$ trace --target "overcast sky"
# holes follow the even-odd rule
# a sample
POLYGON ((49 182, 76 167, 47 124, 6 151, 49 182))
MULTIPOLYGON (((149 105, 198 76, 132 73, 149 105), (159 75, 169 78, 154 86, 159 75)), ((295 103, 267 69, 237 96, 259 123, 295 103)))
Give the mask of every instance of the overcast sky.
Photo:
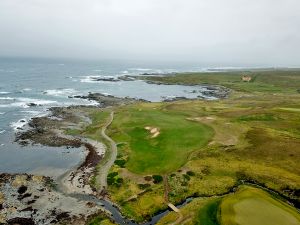
POLYGON ((94 59, 130 59, 184 61, 230 65, 264 65, 287 66, 300 66, 300 0, 0 0, 0 56, 63 57, 94 59))

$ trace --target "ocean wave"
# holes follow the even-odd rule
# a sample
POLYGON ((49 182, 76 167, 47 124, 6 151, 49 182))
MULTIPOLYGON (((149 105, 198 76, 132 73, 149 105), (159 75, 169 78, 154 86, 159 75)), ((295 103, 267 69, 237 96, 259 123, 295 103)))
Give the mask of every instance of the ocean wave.
POLYGON ((15 98, 9 97, 0 97, 0 100, 15 100, 15 98))
POLYGON ((22 89, 22 91, 31 91, 33 89, 29 88, 26 88, 22 89))
POLYGON ((102 75, 88 75, 90 76, 85 76, 79 80, 81 81, 79 82, 86 83, 101 83, 109 81, 118 81, 118 78, 114 76, 102 75))
POLYGON ((0 130, 0 134, 2 134, 6 132, 6 130, 0 130))
POLYGON ((19 111, 22 113, 31 115, 36 116, 42 113, 41 112, 41 111, 26 110, 25 110, 23 111, 19 111))
POLYGON ((128 70, 142 71, 151 71, 154 69, 146 68, 129 68, 128 70))
POLYGON ((80 82, 87 83, 91 83, 96 82, 94 81, 102 76, 84 76, 81 80, 80 78, 80 82))
MULTIPOLYGON (((39 106, 55 104, 57 103, 56 101, 48 100, 39 99, 27 98, 15 98, 5 97, 7 98, 2 98, 4 100, 14 100, 14 102, 7 104, 0 104, 0 108, 16 107, 27 108, 31 107, 32 106, 39 106)), ((1 101, 1 98, 0 99, 1 101)))
POLYGON ((4 112, 0 112, 0 115, 4 115, 6 113, 4 112))
POLYGON ((77 91, 73 89, 53 89, 51 90, 47 90, 43 92, 44 94, 54 96, 67 96, 72 95, 76 93, 77 93, 77 91))
POLYGON ((8 104, 0 104, 0 108, 7 108, 11 106, 8 104))
POLYGON ((5 95, 10 94, 10 92, 2 91, 1 90, 0 95, 5 95))
POLYGON ((94 100, 88 100, 87 104, 84 105, 93 106, 99 106, 100 104, 100 103, 94 100))
POLYGON ((10 127, 11 127, 16 131, 21 130, 28 122, 29 121, 25 118, 24 118, 22 119, 21 119, 15 122, 10 123, 10 127))

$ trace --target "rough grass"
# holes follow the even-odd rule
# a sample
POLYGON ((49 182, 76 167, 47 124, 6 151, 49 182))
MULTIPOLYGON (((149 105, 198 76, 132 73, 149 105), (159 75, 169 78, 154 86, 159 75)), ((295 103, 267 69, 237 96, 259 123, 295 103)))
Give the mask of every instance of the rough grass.
POLYGON ((300 70, 277 70, 263 71, 254 70, 250 71, 223 72, 211 73, 186 73, 178 74, 171 76, 160 77, 152 76, 143 76, 138 78, 153 81, 163 82, 171 84, 179 84, 190 85, 205 84, 222 85, 237 91, 248 92, 278 93, 282 92, 289 93, 297 92, 299 88, 300 84, 300 70), (253 78, 251 82, 242 82, 241 77, 246 74, 253 78))
POLYGON ((230 225, 234 224, 245 225, 253 225, 251 224, 260 225, 300 225, 300 215, 296 210, 286 203, 274 198, 267 193, 259 189, 245 186, 243 186, 235 193, 224 198, 221 203, 220 220, 222 225, 230 225))
POLYGON ((96 217, 91 218, 87 224, 88 225, 113 225, 116 223, 111 222, 106 216, 100 215, 98 216, 94 216, 96 217))

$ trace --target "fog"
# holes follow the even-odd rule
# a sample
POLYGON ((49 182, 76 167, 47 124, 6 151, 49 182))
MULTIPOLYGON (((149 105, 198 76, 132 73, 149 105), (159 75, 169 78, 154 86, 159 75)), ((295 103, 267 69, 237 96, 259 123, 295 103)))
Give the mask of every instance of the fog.
POLYGON ((130 59, 135 60, 193 62, 207 64, 237 65, 300 66, 300 0, 151 0, 18 0, 0 0, 0 56, 80 58, 85 59, 130 59))

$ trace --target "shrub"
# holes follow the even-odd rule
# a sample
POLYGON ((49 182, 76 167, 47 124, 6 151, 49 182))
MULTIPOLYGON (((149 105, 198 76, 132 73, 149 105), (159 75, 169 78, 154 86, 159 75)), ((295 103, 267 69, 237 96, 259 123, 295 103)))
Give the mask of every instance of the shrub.
POLYGON ((115 164, 122 168, 126 167, 125 166, 126 160, 122 159, 118 160, 115 160, 115 164))
POLYGON ((120 177, 116 179, 116 182, 120 184, 123 183, 124 179, 123 181, 123 178, 120 178, 120 177))
POLYGON ((191 171, 187 171, 186 175, 187 174, 189 176, 195 176, 195 172, 191 171))
POLYGON ((155 184, 159 183, 163 181, 163 177, 160 175, 153 175, 152 177, 154 181, 153 181, 155 184))
POLYGON ((138 184, 139 188, 142 189, 146 189, 150 187, 151 187, 151 185, 146 183, 147 184, 138 184))
POLYGON ((186 174, 183 174, 184 179, 188 181, 190 180, 190 176, 186 174))

